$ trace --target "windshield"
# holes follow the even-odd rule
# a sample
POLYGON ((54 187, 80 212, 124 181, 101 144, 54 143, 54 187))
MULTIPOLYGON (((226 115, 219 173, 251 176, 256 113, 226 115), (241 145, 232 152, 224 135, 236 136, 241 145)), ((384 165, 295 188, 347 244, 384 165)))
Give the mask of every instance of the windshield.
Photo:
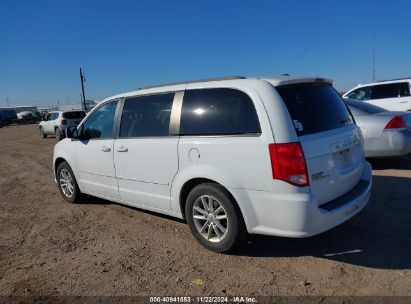
POLYGON ((86 115, 87 114, 83 111, 75 111, 71 112, 67 112, 63 113, 63 118, 68 119, 80 119, 85 117, 86 115))
POLYGON ((359 110, 368 114, 374 114, 384 112, 388 111, 387 110, 382 108, 365 102, 354 100, 345 100, 346 104, 349 106, 359 110))
POLYGON ((323 84, 311 83, 307 84, 300 84, 275 87, 286 104, 298 136, 306 135, 321 132, 346 126, 353 123, 347 108, 342 99, 333 87, 329 84, 323 84))

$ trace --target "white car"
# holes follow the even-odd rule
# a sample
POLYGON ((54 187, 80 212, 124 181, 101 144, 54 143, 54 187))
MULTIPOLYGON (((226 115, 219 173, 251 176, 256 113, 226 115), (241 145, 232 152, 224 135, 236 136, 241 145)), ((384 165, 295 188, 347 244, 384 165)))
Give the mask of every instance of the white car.
POLYGON ((54 171, 59 189, 64 199, 69 202, 81 202, 81 194, 87 194, 115 202, 161 213, 186 220, 195 238, 207 249, 218 252, 228 252, 241 243, 248 233, 292 237, 307 237, 318 234, 339 225, 359 212, 369 200, 372 180, 371 167, 364 158, 361 136, 342 99, 334 89, 330 80, 319 78, 255 78, 234 77, 145 88, 111 97, 103 101, 91 111, 78 127, 67 128, 67 138, 59 142, 54 148, 54 171))
POLYGON ((367 84, 361 84, 345 93, 342 97, 363 101, 391 111, 411 111, 411 96, 410 92, 411 78, 407 78, 403 79, 391 80, 367 84))
POLYGON ((77 126, 86 115, 84 111, 77 110, 75 111, 56 111, 48 113, 44 119, 39 124, 39 128, 40 134, 42 138, 47 138, 48 135, 54 135, 59 141, 65 135, 65 131, 68 127, 73 126, 77 126))

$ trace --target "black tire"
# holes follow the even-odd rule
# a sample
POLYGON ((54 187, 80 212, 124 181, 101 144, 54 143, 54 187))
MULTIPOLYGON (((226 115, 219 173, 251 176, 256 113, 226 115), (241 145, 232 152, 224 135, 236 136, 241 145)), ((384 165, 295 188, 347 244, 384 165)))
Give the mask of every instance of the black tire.
POLYGON ((82 197, 82 193, 81 193, 76 180, 73 172, 71 168, 67 162, 63 160, 58 166, 56 172, 56 178, 58 187, 61 195, 62 195, 63 199, 70 203, 79 203, 79 202, 82 197), (71 196, 65 193, 65 192, 62 186, 62 182, 61 171, 66 170, 70 175, 72 179, 72 186, 73 192, 71 196))
POLYGON ((39 129, 41 138, 44 138, 42 139, 47 138, 47 136, 44 132, 44 131, 43 127, 40 127, 39 129))
MULTIPOLYGON (((238 206, 226 189, 219 184, 211 183, 203 183, 192 189, 187 198, 185 209, 186 219, 192 233, 199 243, 203 245, 207 249, 214 252, 225 253, 231 251, 242 244, 245 240, 247 236, 247 233, 241 212, 238 206), (216 199, 213 204, 221 205, 227 218, 225 223, 227 228, 225 236, 218 241, 214 242, 211 241, 201 234, 197 227, 193 217, 195 203, 203 196, 210 196, 216 199)), ((204 220, 199 220, 204 222, 204 228, 209 221, 204 220)), ((212 230, 213 235, 216 231, 212 230)), ((211 229, 209 225, 207 230, 211 229)))
POLYGON ((59 128, 56 128, 55 131, 55 136, 58 142, 59 141, 62 139, 62 135, 59 128))

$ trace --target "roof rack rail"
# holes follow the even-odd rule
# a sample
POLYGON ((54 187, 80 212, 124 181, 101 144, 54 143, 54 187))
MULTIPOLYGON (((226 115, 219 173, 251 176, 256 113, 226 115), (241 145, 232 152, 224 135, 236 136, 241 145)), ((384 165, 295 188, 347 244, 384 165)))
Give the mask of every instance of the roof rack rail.
POLYGON ((404 80, 411 79, 411 77, 406 77, 402 78, 394 79, 381 80, 375 81, 378 82, 382 82, 391 81, 404 80))
POLYGON ((185 84, 201 82, 207 82, 214 81, 227 80, 244 79, 247 77, 241 76, 229 76, 225 77, 221 77, 204 79, 197 80, 183 81, 179 82, 167 83, 155 85, 148 86, 136 88, 139 90, 155 88, 161 87, 174 85, 185 84))

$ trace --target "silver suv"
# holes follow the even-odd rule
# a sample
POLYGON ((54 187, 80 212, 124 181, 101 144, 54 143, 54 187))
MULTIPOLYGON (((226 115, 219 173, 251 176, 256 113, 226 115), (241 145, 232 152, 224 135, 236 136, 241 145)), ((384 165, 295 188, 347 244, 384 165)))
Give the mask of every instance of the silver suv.
POLYGON ((61 140, 65 135, 65 131, 68 127, 73 126, 77 126, 86 115, 84 111, 77 110, 75 111, 57 111, 48 113, 46 117, 40 122, 39 127, 40 133, 42 138, 47 138, 48 135, 55 135, 58 140, 61 140))

